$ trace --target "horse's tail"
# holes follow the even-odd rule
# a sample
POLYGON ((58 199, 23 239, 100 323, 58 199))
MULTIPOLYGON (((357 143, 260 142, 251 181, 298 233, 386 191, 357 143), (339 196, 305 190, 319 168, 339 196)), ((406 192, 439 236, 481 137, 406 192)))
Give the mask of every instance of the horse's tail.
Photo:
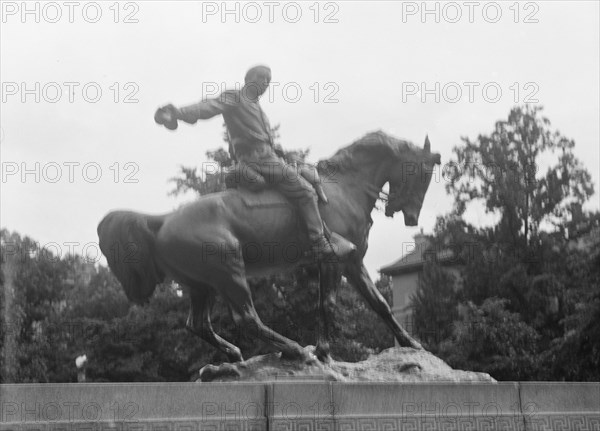
POLYGON ((164 216, 152 216, 126 211, 115 211, 108 213, 99 224, 97 229, 100 249, 107 259, 110 268, 122 285, 129 300, 138 304, 146 303, 153 293, 157 284, 164 281, 165 276, 155 260, 156 234, 164 222, 164 216))

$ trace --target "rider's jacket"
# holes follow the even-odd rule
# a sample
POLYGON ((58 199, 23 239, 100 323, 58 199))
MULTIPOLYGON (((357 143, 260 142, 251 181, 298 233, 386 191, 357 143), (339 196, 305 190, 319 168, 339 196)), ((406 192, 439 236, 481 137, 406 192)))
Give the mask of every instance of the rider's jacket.
POLYGON ((235 146, 242 145, 257 145, 266 143, 272 146, 273 142, 269 122, 257 99, 250 99, 243 88, 239 90, 226 90, 218 98, 202 100, 198 103, 180 109, 184 121, 193 122, 199 119, 207 119, 222 113, 230 139, 235 146))

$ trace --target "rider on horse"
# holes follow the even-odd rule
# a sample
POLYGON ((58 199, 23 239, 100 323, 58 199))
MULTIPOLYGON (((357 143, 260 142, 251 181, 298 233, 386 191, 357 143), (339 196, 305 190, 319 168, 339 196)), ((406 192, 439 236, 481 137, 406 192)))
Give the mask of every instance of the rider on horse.
POLYGON ((239 90, 230 90, 223 92, 218 98, 205 100, 189 106, 178 108, 168 105, 158 110, 154 120, 172 130, 177 129, 177 119, 194 125, 198 119, 208 119, 220 114, 224 119, 233 152, 232 157, 236 158, 241 164, 249 167, 261 175, 267 183, 272 185, 285 196, 295 203, 306 224, 311 250, 318 259, 334 255, 341 257, 354 249, 353 245, 339 236, 335 235, 335 251, 329 238, 325 236, 323 224, 319 211, 317 194, 314 188, 299 172, 296 168, 286 163, 274 150, 269 122, 259 103, 259 98, 267 89, 271 80, 271 70, 265 66, 255 66, 246 73, 244 86, 239 90))

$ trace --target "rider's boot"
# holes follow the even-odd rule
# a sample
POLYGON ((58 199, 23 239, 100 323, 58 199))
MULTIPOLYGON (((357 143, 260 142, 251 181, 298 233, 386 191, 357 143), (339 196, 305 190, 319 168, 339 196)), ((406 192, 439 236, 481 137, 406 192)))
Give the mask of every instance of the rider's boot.
POLYGON ((351 242, 338 235, 333 233, 327 237, 324 232, 323 225, 318 209, 316 196, 311 199, 300 203, 299 208, 305 220, 310 240, 311 240, 310 250, 315 260, 320 261, 331 259, 342 259, 352 253, 356 248, 351 242))

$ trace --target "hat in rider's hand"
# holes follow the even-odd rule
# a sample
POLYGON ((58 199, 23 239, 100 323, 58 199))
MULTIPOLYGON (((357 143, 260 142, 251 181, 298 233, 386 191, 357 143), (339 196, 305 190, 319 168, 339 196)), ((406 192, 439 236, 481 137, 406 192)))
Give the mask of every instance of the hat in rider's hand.
POLYGON ((173 104, 169 104, 162 107, 157 110, 154 117, 155 122, 158 124, 164 125, 167 129, 172 130, 177 130, 178 124, 176 114, 176 109, 173 104))

